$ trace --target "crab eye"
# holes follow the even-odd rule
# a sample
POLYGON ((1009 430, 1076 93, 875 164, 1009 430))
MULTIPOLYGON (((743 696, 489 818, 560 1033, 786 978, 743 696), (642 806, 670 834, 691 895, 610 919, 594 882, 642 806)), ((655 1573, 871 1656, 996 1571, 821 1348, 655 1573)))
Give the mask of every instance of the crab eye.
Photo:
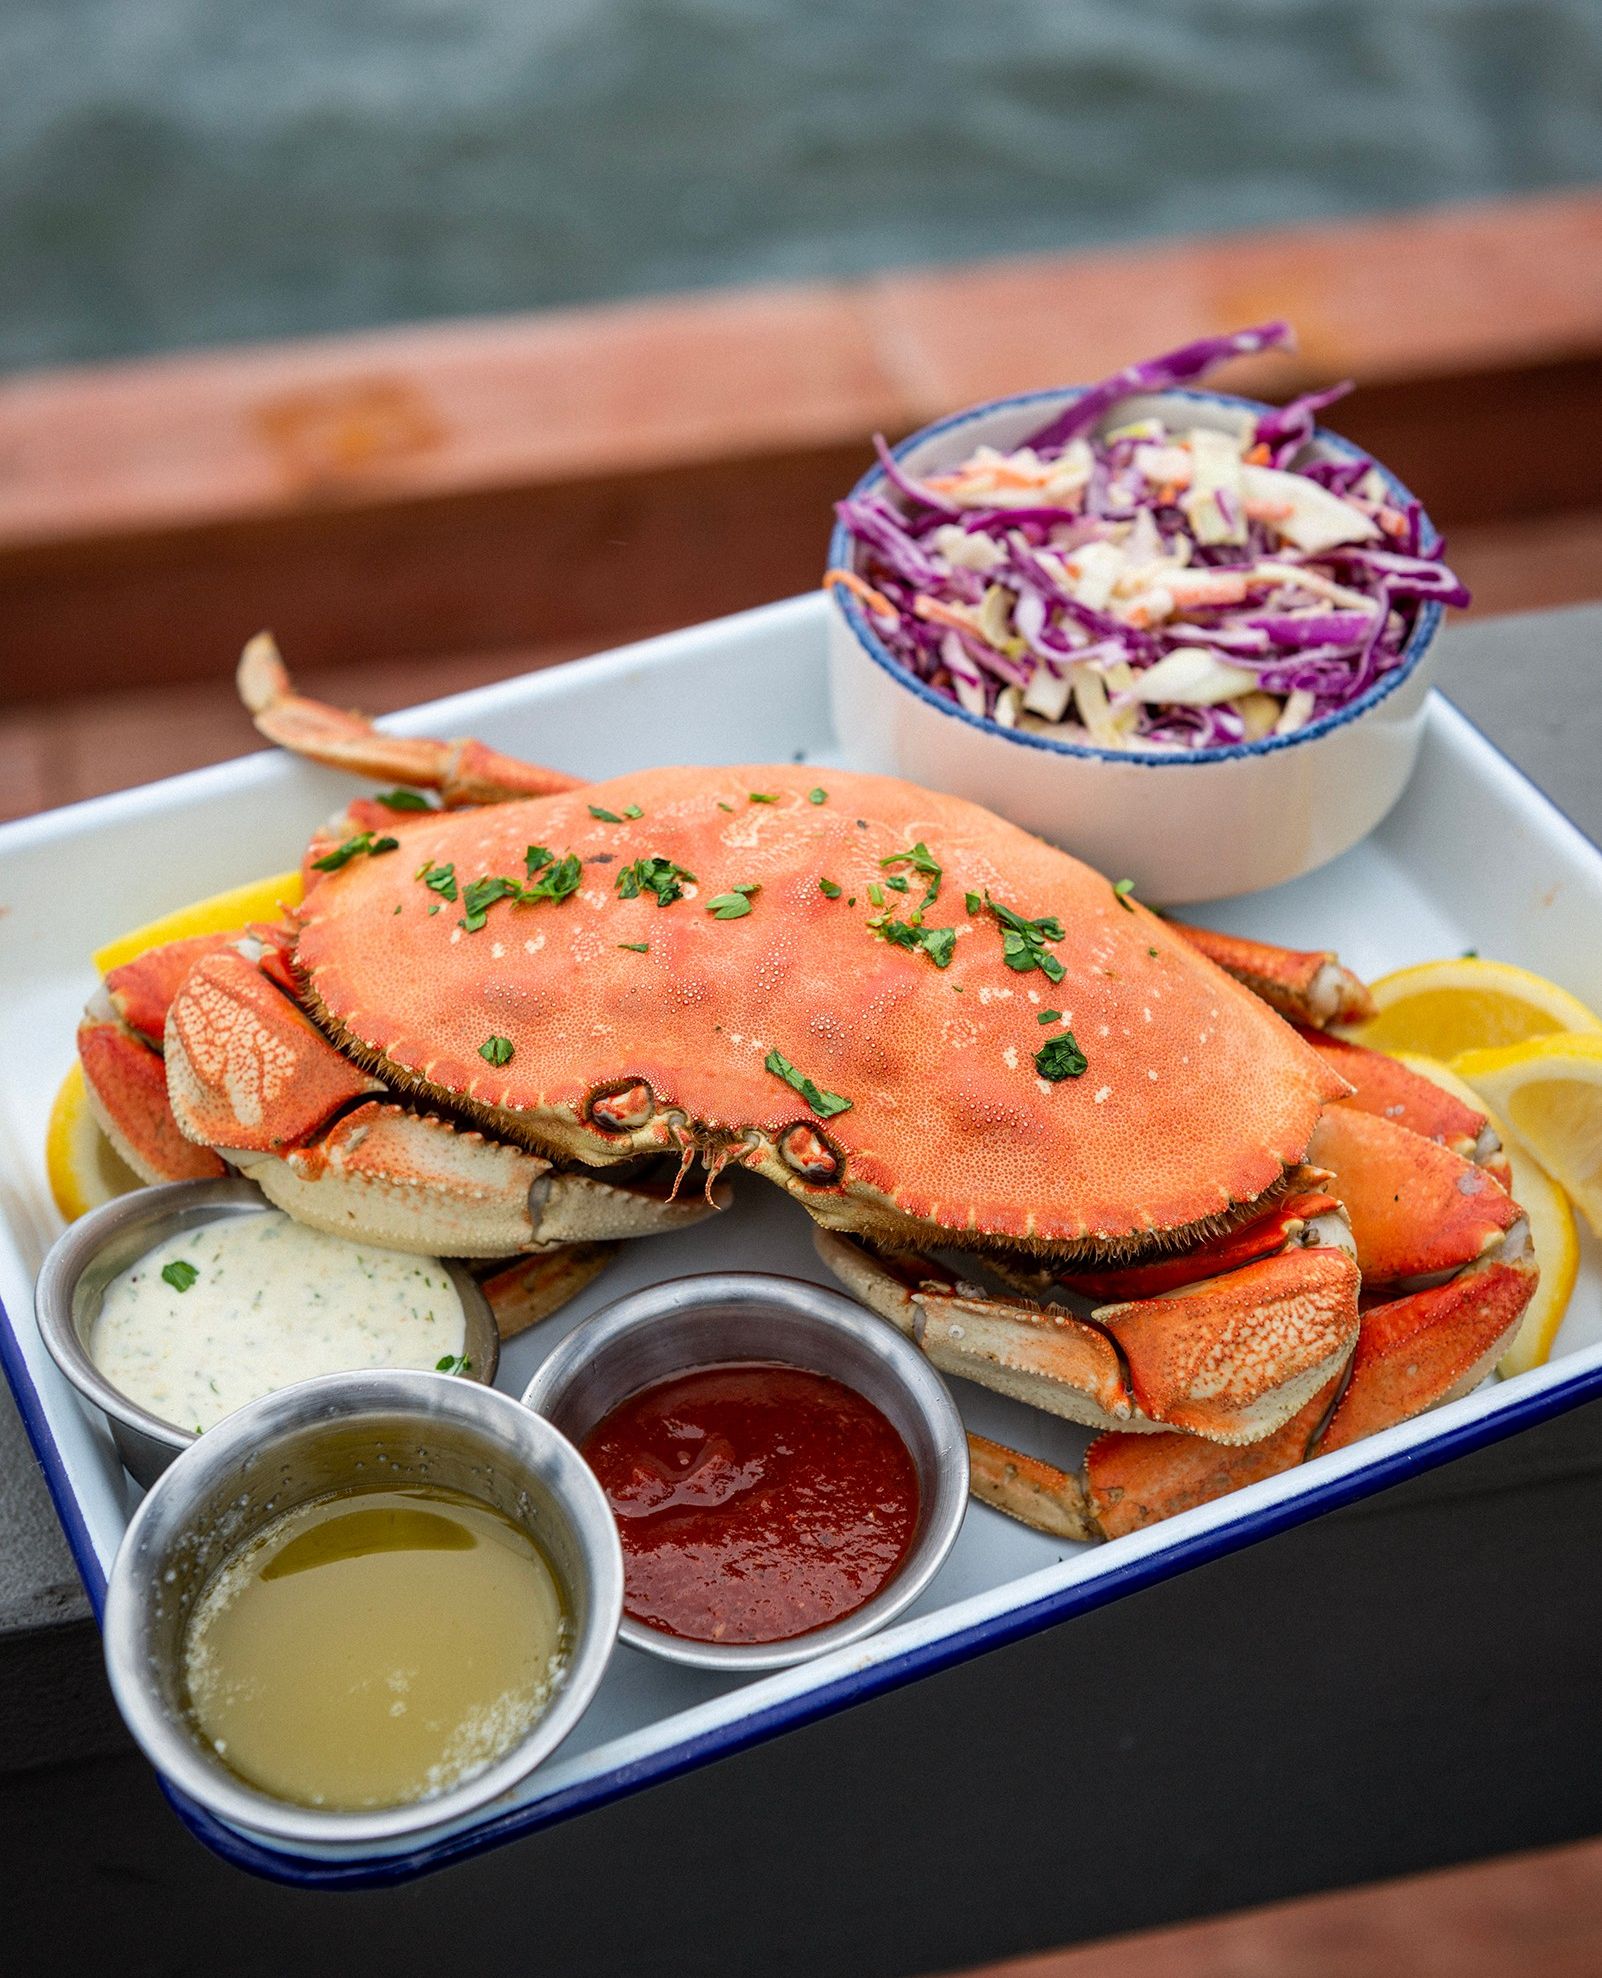
POLYGON ((780 1140, 780 1152, 787 1165, 804 1180, 815 1185, 823 1185, 835 1181, 840 1171, 840 1158, 826 1140, 810 1125, 802 1123, 791 1127, 780 1140))
POLYGON ((643 1081, 633 1081, 623 1086, 595 1095, 589 1106, 589 1120, 604 1132, 621 1133, 637 1129, 647 1124, 655 1111, 655 1096, 650 1086, 643 1081))

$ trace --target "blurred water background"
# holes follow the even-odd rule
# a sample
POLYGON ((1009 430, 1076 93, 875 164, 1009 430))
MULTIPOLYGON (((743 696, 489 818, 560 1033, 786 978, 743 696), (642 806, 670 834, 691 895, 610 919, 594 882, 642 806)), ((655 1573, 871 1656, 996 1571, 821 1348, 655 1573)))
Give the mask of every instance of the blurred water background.
POLYGON ((323 0, 0 0, 0 368, 754 280, 799 278, 1293 220, 1602 180, 1602 5, 1594 0, 323 0))

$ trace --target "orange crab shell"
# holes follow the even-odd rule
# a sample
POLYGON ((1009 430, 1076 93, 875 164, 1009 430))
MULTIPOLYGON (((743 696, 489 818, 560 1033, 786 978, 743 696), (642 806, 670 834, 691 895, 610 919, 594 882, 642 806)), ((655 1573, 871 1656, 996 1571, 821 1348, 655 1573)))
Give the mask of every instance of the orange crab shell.
POLYGON ((973 805, 890 779, 826 772, 827 800, 811 802, 816 772, 770 767, 652 769, 576 792, 406 821, 397 853, 355 859, 314 886, 301 908, 294 963, 315 1014, 334 1037, 391 1083, 437 1095, 496 1131, 594 1163, 618 1158, 620 1143, 589 1118, 596 1096, 644 1080, 657 1116, 697 1143, 732 1145, 805 1196, 818 1219, 860 1229, 912 1220, 961 1234, 1049 1244, 1106 1243, 1189 1229, 1264 1194, 1305 1151, 1322 1104, 1348 1088, 1284 1022, 1096 872, 973 805), (583 859, 582 889, 561 904, 497 902, 478 932, 417 875, 427 864, 454 866, 458 889, 483 876, 522 878, 529 843, 583 859), (876 935, 869 888, 905 876, 909 891, 885 890, 883 912, 907 921, 928 880, 893 857, 921 840, 944 870, 925 924, 956 929, 949 968, 876 935), (1007 967, 997 920, 965 911, 965 895, 989 893, 1027 918, 1056 916, 1065 936, 1045 948, 1066 970, 1061 982, 1007 967), (617 876, 634 860, 655 855, 696 875, 679 901, 620 897, 617 876), (772 1142, 801 1122, 815 1128, 836 1159, 817 1187, 773 1156, 772 1142), (1050 1082, 1033 1062, 1045 1040, 1070 1024, 1089 1063, 1084 1075, 1050 1082), (763 1062, 772 1049, 851 1108, 825 1120, 763 1062), (720 920, 708 902, 738 885, 755 888, 749 915, 720 920), (512 1046, 499 1067, 482 1054, 492 1038, 512 1046))

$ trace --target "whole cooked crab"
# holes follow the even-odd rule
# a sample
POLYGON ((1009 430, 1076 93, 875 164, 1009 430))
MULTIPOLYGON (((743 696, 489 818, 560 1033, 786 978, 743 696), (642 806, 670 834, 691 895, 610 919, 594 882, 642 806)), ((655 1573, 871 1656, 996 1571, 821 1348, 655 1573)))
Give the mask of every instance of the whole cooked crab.
POLYGON ((831 1269, 949 1371, 1101 1430, 1079 1479, 974 1438, 975 1489, 999 1508, 1074 1537, 1118 1533, 1421 1410, 1477 1381, 1509 1339, 1536 1284, 1526 1222, 1507 1194, 1486 1120, 1396 1062, 1320 1034, 1363 1013, 1367 992, 1337 962, 1170 925, 1090 868, 969 803, 881 777, 783 767, 651 769, 588 787, 475 744, 400 739, 295 694, 270 641, 256 640, 241 661, 240 687, 264 734, 315 759, 413 786, 353 807, 307 851, 307 896, 280 925, 174 943, 112 973, 80 1029, 79 1049, 97 1114, 119 1152, 148 1180, 242 1170, 288 1213, 317 1227, 419 1252, 516 1259, 496 1285, 510 1326, 552 1310, 604 1261, 611 1240, 678 1227, 725 1204, 716 1177, 732 1164, 759 1172, 803 1204, 831 1269), (940 1254, 962 1252, 1002 1287, 964 1282, 940 1254))

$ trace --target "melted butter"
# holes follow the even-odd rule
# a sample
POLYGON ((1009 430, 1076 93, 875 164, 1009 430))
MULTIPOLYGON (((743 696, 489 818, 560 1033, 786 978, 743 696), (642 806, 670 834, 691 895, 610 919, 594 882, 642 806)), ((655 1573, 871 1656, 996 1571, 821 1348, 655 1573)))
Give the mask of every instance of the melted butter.
POLYGON ((284 1514, 229 1558, 202 1590, 186 1632, 184 1656, 189 1712, 204 1739, 239 1777, 279 1798, 311 1806, 353 1810, 411 1803, 446 1789, 497 1760, 527 1733, 550 1701, 564 1661, 566 1626, 555 1577, 531 1537, 490 1508, 443 1491, 359 1491, 325 1498, 284 1514))
POLYGON ((459 1295, 440 1261, 361 1244, 306 1228, 279 1211, 228 1217, 167 1239, 118 1276, 107 1289, 88 1347, 96 1366, 122 1392, 155 1415, 184 1429, 203 1431, 246 1402, 296 1381, 325 1373, 380 1368, 432 1369, 464 1352, 465 1317, 459 1295))

